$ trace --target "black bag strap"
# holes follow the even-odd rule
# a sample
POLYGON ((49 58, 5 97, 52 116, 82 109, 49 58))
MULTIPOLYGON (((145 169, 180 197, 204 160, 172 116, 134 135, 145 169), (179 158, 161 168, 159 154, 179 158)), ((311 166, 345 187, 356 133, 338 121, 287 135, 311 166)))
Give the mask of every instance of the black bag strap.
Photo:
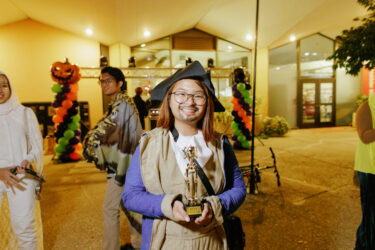
POLYGON ((199 163, 198 163, 196 159, 193 159, 193 161, 196 165, 198 172, 197 172, 208 193, 211 197, 211 195, 215 195, 215 193, 207 177, 199 163))

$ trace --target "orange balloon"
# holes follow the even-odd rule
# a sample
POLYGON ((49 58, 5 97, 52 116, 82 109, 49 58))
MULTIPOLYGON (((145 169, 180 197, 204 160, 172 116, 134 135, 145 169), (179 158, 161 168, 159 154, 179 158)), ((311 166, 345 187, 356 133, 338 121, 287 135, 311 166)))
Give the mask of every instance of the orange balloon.
POLYGON ((65 107, 63 108, 68 109, 72 107, 73 105, 72 100, 67 99, 62 102, 62 107, 65 107))
POLYGON ((244 117, 246 116, 246 111, 242 109, 238 112, 239 117, 243 118, 244 117))
POLYGON ((63 118, 60 116, 56 114, 56 115, 53 116, 52 120, 56 125, 58 123, 62 123, 63 122, 63 118))
POLYGON ((75 151, 79 151, 79 153, 82 149, 83 148, 82 143, 76 143, 78 144, 74 145, 75 151))
POLYGON ((81 157, 81 153, 77 151, 75 151, 73 152, 68 156, 73 160, 79 160, 81 157))
POLYGON ((79 88, 78 89, 78 84, 72 84, 68 85, 70 86, 70 91, 71 93, 75 93, 76 94, 77 93, 79 88))
POLYGON ((56 110, 56 114, 61 117, 65 116, 67 114, 67 110, 63 107, 58 107, 56 110))
POLYGON ((240 103, 237 101, 240 101, 236 98, 232 98, 231 102, 232 102, 233 105, 237 105, 240 103))
POLYGON ((77 94, 75 93, 71 93, 71 92, 67 94, 66 97, 68 100, 75 101, 77 100, 77 94))

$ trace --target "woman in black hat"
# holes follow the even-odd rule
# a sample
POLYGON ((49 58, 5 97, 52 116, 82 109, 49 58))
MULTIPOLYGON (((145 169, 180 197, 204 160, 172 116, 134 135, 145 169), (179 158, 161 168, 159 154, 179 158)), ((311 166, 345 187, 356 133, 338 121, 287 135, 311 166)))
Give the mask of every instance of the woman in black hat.
POLYGON ((142 137, 140 144, 133 156, 131 166, 127 172, 123 198, 125 206, 129 209, 143 214, 142 231, 142 244, 141 249, 174 249, 178 247, 182 249, 227 249, 226 237, 222 225, 224 216, 234 212, 242 203, 246 194, 246 190, 238 164, 231 146, 227 138, 213 130, 213 111, 224 111, 223 107, 217 99, 209 76, 199 62, 195 62, 184 69, 179 71, 161 83, 153 90, 151 99, 161 101, 160 117, 158 123, 158 127, 142 137), (211 186, 214 194, 210 195, 201 179, 197 178, 197 186, 191 185, 194 178, 190 179, 194 171, 190 172, 193 158, 195 158, 195 164, 201 167, 211 186), (198 199, 202 209, 196 214, 186 212, 192 210, 188 205, 194 193, 196 189, 198 199))

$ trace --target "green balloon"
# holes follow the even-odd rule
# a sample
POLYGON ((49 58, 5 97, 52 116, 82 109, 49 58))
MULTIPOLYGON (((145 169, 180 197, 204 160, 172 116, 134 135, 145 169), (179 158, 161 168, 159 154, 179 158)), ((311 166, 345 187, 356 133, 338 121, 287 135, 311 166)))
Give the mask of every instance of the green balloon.
POLYGON ((64 137, 69 138, 67 139, 73 138, 75 134, 74 131, 73 131, 69 129, 64 132, 64 137))
POLYGON ((62 88, 60 84, 54 84, 51 88, 53 92, 57 93, 62 92, 62 88))
POLYGON ((232 121, 231 123, 231 127, 234 129, 237 129, 238 128, 238 124, 236 122, 232 121))
POLYGON ((249 142, 245 140, 244 142, 241 142, 243 148, 248 148, 246 149, 250 148, 250 146, 249 142))
POLYGON ((66 137, 62 137, 58 140, 58 144, 59 144, 65 147, 69 142, 69 139, 65 138, 66 137))
POLYGON ((250 96, 250 95, 249 91, 245 90, 246 91, 241 92, 242 97, 244 97, 245 98, 250 96))
POLYGON ((250 97, 246 97, 244 98, 246 103, 249 104, 253 103, 252 102, 252 98, 250 97))
POLYGON ((242 91, 244 91, 246 89, 246 85, 243 83, 238 83, 237 86, 237 90, 242 91))
POLYGON ((75 114, 72 118, 72 121, 76 123, 80 123, 78 122, 82 119, 81 118, 79 114, 76 115, 75 114))
POLYGON ((237 138, 238 141, 241 142, 241 143, 246 141, 246 137, 243 135, 239 135, 237 138))
POLYGON ((61 145, 62 144, 57 144, 54 148, 56 153, 61 153, 65 151, 65 146, 61 145))
POLYGON ((233 129, 235 130, 233 131, 234 135, 239 136, 241 135, 241 130, 237 129, 233 129))
POLYGON ((76 131, 78 129, 79 125, 77 122, 72 121, 68 126, 69 129, 73 131, 76 131))

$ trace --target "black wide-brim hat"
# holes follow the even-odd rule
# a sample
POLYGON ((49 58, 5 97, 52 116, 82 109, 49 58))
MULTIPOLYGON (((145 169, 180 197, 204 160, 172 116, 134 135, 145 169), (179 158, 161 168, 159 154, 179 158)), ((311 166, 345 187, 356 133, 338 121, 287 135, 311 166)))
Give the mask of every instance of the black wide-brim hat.
POLYGON ((183 69, 180 69, 172 75, 157 85, 152 91, 151 97, 151 101, 157 101, 162 102, 170 87, 176 82, 183 79, 194 79, 201 80, 207 88, 211 98, 213 99, 214 105, 214 112, 224 112, 225 109, 216 97, 215 94, 215 89, 211 81, 209 73, 206 72, 202 66, 198 61, 194 61, 193 63, 183 69))

